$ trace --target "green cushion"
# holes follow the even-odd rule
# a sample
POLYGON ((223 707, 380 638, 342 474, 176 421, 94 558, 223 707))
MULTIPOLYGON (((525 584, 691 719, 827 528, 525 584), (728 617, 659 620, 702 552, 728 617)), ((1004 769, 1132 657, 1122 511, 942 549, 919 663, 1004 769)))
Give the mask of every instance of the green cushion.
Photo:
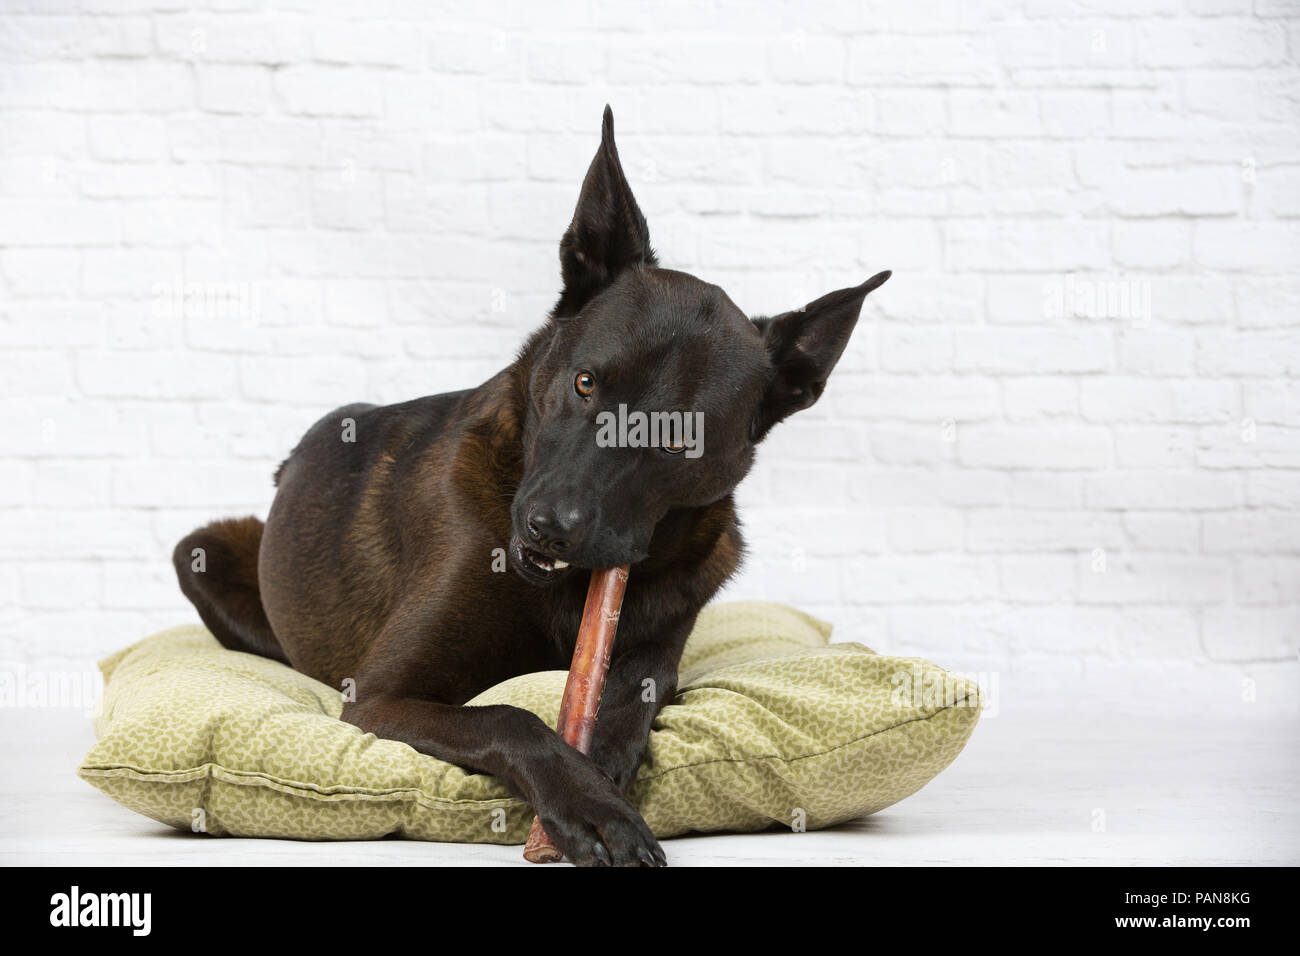
MULTIPOLYGON (((171 826, 217 835, 359 840, 395 834, 420 840, 516 844, 524 841, 534 812, 487 775, 475 774, 342 722, 340 692, 271 660, 224 649, 200 626, 184 626, 143 640, 100 664, 107 681, 96 743, 79 768, 80 776, 125 806, 171 826)), ((879 811, 918 790, 957 757, 979 717, 979 687, 920 659, 882 656, 857 643, 828 644, 830 626, 789 607, 745 601, 712 606, 703 611, 683 658, 680 693, 659 713, 633 795, 647 822, 661 838, 693 831, 753 831, 776 824, 817 829, 879 811), (915 693, 922 686, 946 693, 915 693)), ((470 705, 509 703, 524 707, 554 726, 566 674, 554 670, 517 677, 483 692, 470 705)))

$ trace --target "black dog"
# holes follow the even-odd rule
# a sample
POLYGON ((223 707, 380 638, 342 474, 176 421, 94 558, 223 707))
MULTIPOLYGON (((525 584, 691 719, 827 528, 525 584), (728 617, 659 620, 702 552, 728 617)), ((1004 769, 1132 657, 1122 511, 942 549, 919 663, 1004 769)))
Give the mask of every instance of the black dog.
POLYGON ((664 864, 663 850, 628 798, 657 712, 676 692, 678 660, 700 610, 738 566, 743 547, 731 494, 751 466, 755 447, 775 423, 817 401, 850 337, 866 295, 889 278, 889 271, 775 318, 750 319, 716 286, 659 265, 615 149, 612 115, 606 108, 600 146, 560 246, 563 291, 546 324, 529 338, 514 363, 479 387, 383 407, 361 404, 339 408, 313 426, 276 473, 277 494, 265 525, 251 517, 213 523, 182 539, 173 555, 181 588, 223 646, 276 658, 334 687, 355 680, 355 701, 346 703, 342 717, 362 729, 472 770, 491 774, 534 807, 557 846, 576 864, 664 864), (516 707, 461 707, 480 691, 520 673, 569 667, 590 569, 626 564, 633 565, 590 758, 571 748, 535 716, 516 707), (620 413, 678 413, 682 425, 657 444, 599 441, 598 431, 620 413))

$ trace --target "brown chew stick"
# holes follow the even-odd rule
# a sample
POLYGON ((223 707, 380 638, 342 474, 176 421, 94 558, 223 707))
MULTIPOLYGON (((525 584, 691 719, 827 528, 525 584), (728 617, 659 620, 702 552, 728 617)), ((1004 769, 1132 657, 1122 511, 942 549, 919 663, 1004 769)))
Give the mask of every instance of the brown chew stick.
MULTIPOLYGON (((566 742, 584 754, 588 753, 604 686, 630 567, 623 565, 618 567, 592 570, 588 593, 559 713, 557 731, 566 742)), ((534 863, 559 862, 564 856, 544 831, 539 818, 534 818, 524 852, 525 859, 534 863)))

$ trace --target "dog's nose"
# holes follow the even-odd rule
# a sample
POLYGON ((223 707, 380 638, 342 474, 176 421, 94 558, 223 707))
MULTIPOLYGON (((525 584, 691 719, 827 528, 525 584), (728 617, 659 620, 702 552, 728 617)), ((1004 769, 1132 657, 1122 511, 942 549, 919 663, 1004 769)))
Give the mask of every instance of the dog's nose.
POLYGON ((587 519, 580 508, 568 503, 554 503, 542 501, 533 503, 528 512, 527 529, 531 547, 556 556, 561 556, 576 546, 586 531, 587 519))

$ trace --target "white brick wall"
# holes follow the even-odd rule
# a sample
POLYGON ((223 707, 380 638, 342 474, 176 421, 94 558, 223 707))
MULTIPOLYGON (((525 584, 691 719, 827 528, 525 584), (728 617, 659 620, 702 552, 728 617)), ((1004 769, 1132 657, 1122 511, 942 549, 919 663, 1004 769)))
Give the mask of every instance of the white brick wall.
POLYGON ((500 367, 554 299, 557 243, 597 140, 601 105, 614 104, 625 163, 665 262, 722 284, 743 308, 770 313, 891 267, 821 405, 775 432, 741 493, 753 558, 728 594, 788 600, 835 620, 841 637, 999 675, 1002 696, 1046 702, 1095 690, 1129 710, 1178 705, 1238 712, 1251 685, 1263 713, 1294 707, 1300 606, 1300 3, 1275 0, 930 0, 908 3, 671 3, 652 13, 633 4, 302 0, 0 0, 0 407, 7 445, 0 469, 0 661, 81 663, 193 614, 173 585, 167 555, 179 535, 214 516, 267 510, 272 468, 319 413, 350 400, 390 401, 475 384, 500 367))

